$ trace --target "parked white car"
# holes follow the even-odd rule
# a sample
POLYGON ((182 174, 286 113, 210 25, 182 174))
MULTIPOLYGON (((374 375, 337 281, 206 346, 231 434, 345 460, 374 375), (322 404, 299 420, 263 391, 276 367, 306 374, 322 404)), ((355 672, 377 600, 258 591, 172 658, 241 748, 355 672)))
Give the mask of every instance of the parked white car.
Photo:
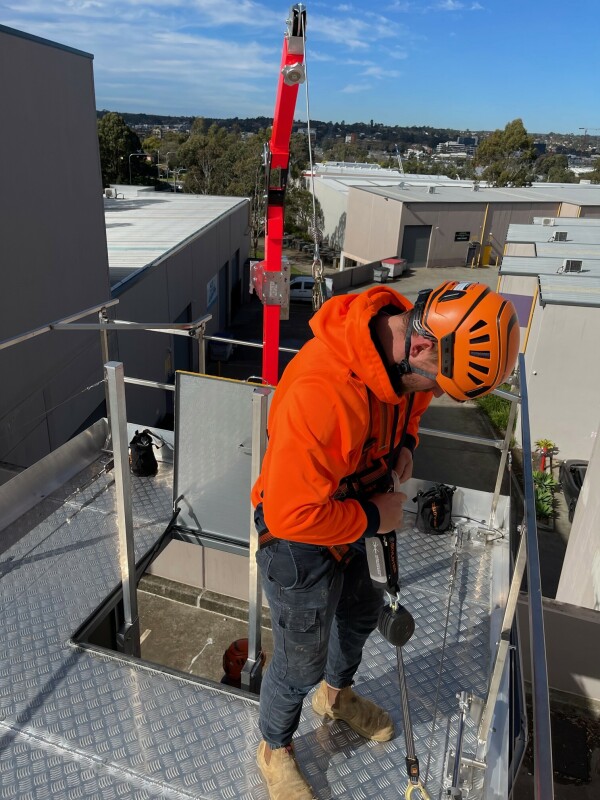
MULTIPOLYGON (((312 302, 314 284, 316 280, 311 276, 295 276, 290 281, 290 302, 312 302)), ((325 285, 324 289, 325 299, 329 299, 333 293, 333 283, 331 278, 325 278, 325 285)))

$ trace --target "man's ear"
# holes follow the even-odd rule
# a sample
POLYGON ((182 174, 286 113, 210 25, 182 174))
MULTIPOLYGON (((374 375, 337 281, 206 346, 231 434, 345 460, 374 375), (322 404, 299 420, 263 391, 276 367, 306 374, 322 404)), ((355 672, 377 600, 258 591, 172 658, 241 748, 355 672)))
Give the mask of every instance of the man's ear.
POLYGON ((427 354, 433 350, 435 346, 435 342, 428 338, 414 333, 411 338, 410 356, 414 357, 422 353, 427 354))

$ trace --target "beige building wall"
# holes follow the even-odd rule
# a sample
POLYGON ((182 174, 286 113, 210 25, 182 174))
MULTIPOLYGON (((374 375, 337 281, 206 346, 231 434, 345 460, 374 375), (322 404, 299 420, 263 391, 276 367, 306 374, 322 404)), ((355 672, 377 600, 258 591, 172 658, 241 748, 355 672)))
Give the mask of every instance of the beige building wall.
POLYGON ((427 201, 403 202, 353 186, 349 189, 344 254, 360 263, 370 263, 386 257, 402 256, 406 226, 431 226, 426 267, 462 266, 466 264, 470 241, 477 241, 482 245, 477 262, 478 266, 487 262, 495 266, 501 261, 509 225, 513 223, 530 224, 536 216, 554 216, 557 210, 557 204, 548 202, 532 203, 488 203, 478 199, 477 192, 469 192, 473 202, 443 202, 436 190, 430 194, 427 201), (464 241, 464 234, 468 234, 468 239, 464 241))
POLYGON ((402 211, 402 204, 382 196, 350 187, 348 194, 348 206, 344 250, 345 256, 361 263, 368 263, 397 255, 402 211))
MULTIPOLYGON (((314 182, 315 196, 319 202, 323 215, 323 236, 328 242, 330 246, 339 249, 344 248, 347 216, 347 205, 348 195, 347 191, 341 191, 333 187, 327 179, 316 178, 314 182)), ((307 187, 310 188, 310 182, 307 181, 307 187)))
POLYGON ((536 304, 525 356, 527 381, 529 393, 529 411, 532 443, 544 437, 557 443, 559 459, 589 459, 596 439, 600 401, 600 371, 597 367, 596 344, 600 339, 600 308, 536 304))
MULTIPOLYGON (((9 338, 110 299, 93 76, 92 57, 0 26, 0 107, 3 111, 2 136, 3 161, 0 200, 2 227, 2 291, 0 295, 0 340, 9 338)), ((4 377, 0 408, 0 462, 21 467, 31 464, 71 437, 105 397, 101 386, 86 390, 101 378, 99 334, 52 332, 0 352, 0 368, 4 377)))
POLYGON ((600 611, 600 497, 598 490, 600 483, 600 423, 597 428, 585 480, 578 500, 566 552, 556 597, 560 601, 600 611))

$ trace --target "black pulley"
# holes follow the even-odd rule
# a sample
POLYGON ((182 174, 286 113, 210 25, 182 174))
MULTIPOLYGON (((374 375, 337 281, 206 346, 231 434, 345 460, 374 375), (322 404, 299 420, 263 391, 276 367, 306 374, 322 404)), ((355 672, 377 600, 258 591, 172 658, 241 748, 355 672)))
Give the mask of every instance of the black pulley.
POLYGON ((410 612, 402 605, 396 604, 395 608, 391 606, 387 605, 382 608, 379 615, 378 624, 378 630, 386 640, 396 647, 403 647, 411 638, 415 630, 415 622, 410 612))

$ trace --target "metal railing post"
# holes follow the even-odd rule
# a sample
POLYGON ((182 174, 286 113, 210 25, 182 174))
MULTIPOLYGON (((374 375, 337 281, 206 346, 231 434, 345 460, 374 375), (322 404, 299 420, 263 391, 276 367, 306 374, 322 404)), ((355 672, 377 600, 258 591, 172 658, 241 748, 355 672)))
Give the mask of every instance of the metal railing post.
POLYGON ((122 652, 139 658, 141 652, 134 549, 131 484, 127 435, 124 369, 121 362, 109 362, 104 365, 108 396, 108 415, 114 460, 115 482, 119 542, 119 557, 122 586, 124 613, 123 625, 117 636, 117 642, 122 652))
MULTIPOLYGON (((98 313, 99 321, 102 326, 100 330, 100 340, 102 364, 105 365, 110 361, 110 351, 108 331, 107 327, 109 322, 109 320, 106 307, 103 307, 98 313)), ((106 408, 106 414, 108 419, 109 411, 108 382, 106 379, 104 382, 104 388, 106 408)))
MULTIPOLYGON (((258 693, 262 676, 261 656, 262 652, 261 632, 262 612, 262 590, 255 555, 258 549, 258 535, 254 521, 253 507, 250 512, 249 549, 249 609, 248 632, 248 658, 241 674, 241 688, 258 693)), ((267 415, 270 390, 265 388, 258 388, 253 391, 252 400, 252 435, 251 486, 257 480, 266 448, 267 440, 267 415)))
POLYGON ((524 533, 527 543, 527 577, 533 707, 534 791, 536 800, 554 800, 550 708, 544 627, 543 604, 535 507, 535 498, 533 478, 531 439, 528 410, 528 392, 525 374, 525 355, 519 354, 519 369, 522 403, 522 437, 526 524, 524 533))

